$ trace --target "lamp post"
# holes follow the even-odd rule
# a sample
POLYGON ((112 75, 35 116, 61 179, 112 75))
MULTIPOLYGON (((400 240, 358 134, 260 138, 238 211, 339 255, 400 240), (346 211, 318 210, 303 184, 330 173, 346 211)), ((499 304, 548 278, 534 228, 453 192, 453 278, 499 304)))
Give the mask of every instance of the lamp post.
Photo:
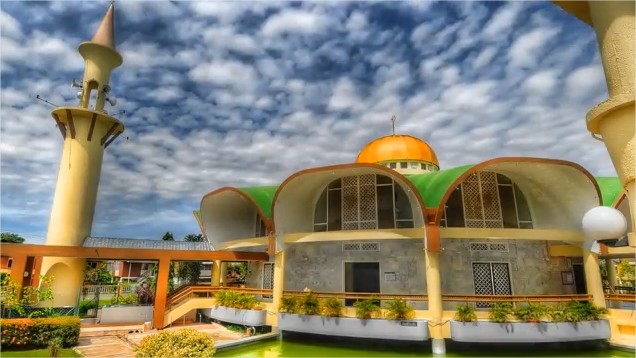
POLYGON ((605 307, 605 299, 600 272, 598 256, 600 252, 600 245, 597 240, 616 239, 624 235, 627 230, 627 222, 624 216, 619 210, 609 207, 600 206, 590 209, 583 217, 582 222, 582 226, 585 236, 585 241, 583 244, 583 255, 587 292, 593 296, 593 301, 596 306, 605 307))

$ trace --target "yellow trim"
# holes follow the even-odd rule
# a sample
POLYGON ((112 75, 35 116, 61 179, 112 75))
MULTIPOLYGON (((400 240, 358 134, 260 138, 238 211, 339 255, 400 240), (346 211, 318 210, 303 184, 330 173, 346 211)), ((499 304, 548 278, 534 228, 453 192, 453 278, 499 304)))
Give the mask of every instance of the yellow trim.
POLYGON ((293 233, 284 235, 284 239, 285 243, 327 242, 334 241, 370 240, 384 240, 407 239, 424 239, 424 234, 425 230, 422 228, 409 228, 405 229, 392 229, 370 230, 349 230, 339 231, 293 233))
POLYGON ((584 235, 581 231, 567 230, 529 229, 516 229, 486 228, 456 228, 440 228, 440 235, 441 239, 493 239, 516 240, 563 241, 578 242, 584 242, 584 235))
POLYGON ((583 253, 582 248, 578 246, 564 244, 562 245, 549 245, 548 248, 549 256, 554 257, 582 257, 583 253))
POLYGON ((218 245, 219 246, 218 250, 226 250, 239 248, 243 247, 260 246, 264 246, 268 245, 268 236, 262 236, 264 237, 247 238, 223 242, 218 245))

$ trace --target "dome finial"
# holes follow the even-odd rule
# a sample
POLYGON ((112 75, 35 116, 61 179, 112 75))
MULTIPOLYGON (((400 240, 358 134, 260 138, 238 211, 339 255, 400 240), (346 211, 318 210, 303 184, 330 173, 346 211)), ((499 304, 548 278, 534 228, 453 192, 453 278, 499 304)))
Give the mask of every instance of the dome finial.
POLYGON ((395 123, 396 119, 397 119, 395 114, 393 114, 390 120, 391 120, 392 124, 392 135, 395 135, 395 123))
POLYGON ((100 24, 91 41, 98 44, 105 46, 114 50, 116 50, 115 45, 114 18, 114 0, 111 0, 110 4, 107 11, 100 24))

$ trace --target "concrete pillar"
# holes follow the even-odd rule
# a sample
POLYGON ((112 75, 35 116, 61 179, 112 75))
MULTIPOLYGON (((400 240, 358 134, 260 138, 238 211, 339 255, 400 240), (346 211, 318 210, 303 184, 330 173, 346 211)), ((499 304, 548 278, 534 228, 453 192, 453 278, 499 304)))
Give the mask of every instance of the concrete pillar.
POLYGON ((583 250, 583 257, 585 274, 587 293, 592 295, 592 299, 594 304, 599 307, 606 307, 605 301, 605 297, 602 282, 600 271, 598 255, 595 253, 585 248, 583 250))
MULTIPOLYGON (((285 275, 285 254, 283 250, 275 254, 274 273, 273 301, 274 313, 277 314, 279 307, 280 301, 283 296, 285 275)), ((278 325, 278 322, 275 323, 278 325)))
MULTIPOLYGON (((590 110, 587 115, 587 127, 592 134, 599 136, 605 144, 620 180, 627 193, 632 218, 632 222, 636 222, 636 211, 635 202, 636 188, 635 183, 636 169, 635 160, 636 152, 634 111, 634 84, 636 59, 635 52, 635 3, 631 1, 589 1, 588 5, 593 27, 596 33, 607 84, 609 98, 590 110)), ((633 244, 634 227, 629 241, 633 244)))
POLYGON ((227 262, 221 261, 219 267, 219 285, 221 286, 225 286, 226 282, 227 270, 227 262))
MULTIPOLYGON (((617 285, 617 277, 616 268, 613 259, 605 259, 609 285, 610 289, 609 293, 612 294, 615 292, 614 290, 617 285)), ((617 301, 610 301, 609 304, 611 308, 621 308, 621 303, 617 301)))
POLYGON ((152 324, 154 329, 162 329, 164 325, 164 317, 166 309, 166 305, 168 289, 168 285, 170 265, 170 259, 159 259, 159 266, 157 274, 156 286, 154 303, 153 320, 152 324))
POLYGON ((426 265, 426 271, 428 303, 428 309, 430 317, 430 325, 429 329, 432 340, 432 346, 433 354, 446 354, 445 343, 442 330, 443 305, 440 273, 439 264, 439 253, 424 250, 425 261, 426 265))
POLYGON ((10 278, 14 281, 21 286, 24 278, 24 273, 26 269, 27 257, 26 255, 16 255, 12 257, 12 263, 10 271, 10 278))
POLYGON ((221 271, 221 266, 222 262, 219 260, 215 260, 213 263, 211 277, 211 286, 218 286, 220 285, 221 271))

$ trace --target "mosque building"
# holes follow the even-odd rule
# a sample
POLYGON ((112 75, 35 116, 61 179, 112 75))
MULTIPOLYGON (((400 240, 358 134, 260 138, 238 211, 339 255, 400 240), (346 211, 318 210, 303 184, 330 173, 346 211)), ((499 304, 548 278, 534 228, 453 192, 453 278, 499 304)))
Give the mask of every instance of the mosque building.
MULTIPOLYGON (((437 155, 428 143, 412 136, 394 134, 372 140, 359 153, 354 163, 305 169, 291 175, 278 186, 241 188, 225 187, 213 191, 202 197, 200 210, 194 214, 214 250, 251 250, 284 253, 282 261, 285 291, 300 291, 306 288, 319 292, 376 292, 386 294, 427 294, 431 286, 431 266, 437 266, 441 280, 437 285, 443 294, 496 294, 533 295, 586 293, 586 280, 580 244, 584 239, 580 220, 588 210, 603 204, 611 206, 621 197, 622 188, 617 178, 595 178, 584 168, 576 163, 555 159, 516 157, 494 158, 481 163, 441 169, 437 155)), ((274 262, 250 263, 248 287, 274 288, 274 262)), ((630 217, 626 199, 618 207, 626 217, 630 217)), ((457 303, 444 302, 443 309, 452 310, 457 303)), ((416 308, 426 309, 426 302, 414 303, 416 308)))

